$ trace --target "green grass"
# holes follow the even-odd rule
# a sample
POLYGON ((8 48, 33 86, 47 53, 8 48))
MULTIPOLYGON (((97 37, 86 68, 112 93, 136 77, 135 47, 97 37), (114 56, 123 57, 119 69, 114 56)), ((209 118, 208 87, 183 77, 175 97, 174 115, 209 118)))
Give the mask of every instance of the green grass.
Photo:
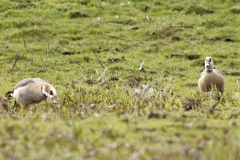
POLYGON ((240 2, 233 0, 217 0, 213 2, 209 0, 185 1, 171 0, 167 1, 151 0, 134 0, 126 1, 108 0, 104 1, 76 0, 63 1, 51 0, 27 0, 9 1, 3 0, 0 4, 0 65, 1 69, 0 86, 0 139, 0 159, 173 159, 240 159, 239 124, 239 98, 234 98, 235 93, 239 90, 236 82, 240 74, 239 46, 240 38, 238 33, 240 24, 239 15, 240 2), (27 108, 13 108, 14 100, 5 98, 5 94, 19 81, 28 77, 40 77, 52 83, 58 93, 59 105, 53 105, 50 100, 27 108), (198 79, 203 68, 203 63, 206 56, 212 56, 216 67, 224 72, 226 84, 223 96, 218 100, 216 93, 200 93, 197 84, 198 79), (143 60, 145 68, 141 71, 136 70, 143 60), (105 68, 107 68, 104 79, 98 80, 105 68), (144 91, 144 85, 148 85, 148 89, 144 91), (152 93, 150 87, 154 87, 152 93))

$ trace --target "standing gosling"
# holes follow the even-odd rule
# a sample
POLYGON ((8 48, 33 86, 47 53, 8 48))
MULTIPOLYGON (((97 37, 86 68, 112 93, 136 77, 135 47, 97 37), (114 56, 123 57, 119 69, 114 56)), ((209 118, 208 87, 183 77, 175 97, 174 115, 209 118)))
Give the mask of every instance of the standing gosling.
POLYGON ((198 85, 201 91, 206 92, 211 91, 213 87, 217 87, 216 88, 218 91, 223 92, 224 90, 225 82, 224 77, 222 72, 216 69, 214 69, 213 62, 212 58, 210 57, 206 57, 205 62, 205 69, 201 74, 201 76, 199 80, 198 81, 198 85))

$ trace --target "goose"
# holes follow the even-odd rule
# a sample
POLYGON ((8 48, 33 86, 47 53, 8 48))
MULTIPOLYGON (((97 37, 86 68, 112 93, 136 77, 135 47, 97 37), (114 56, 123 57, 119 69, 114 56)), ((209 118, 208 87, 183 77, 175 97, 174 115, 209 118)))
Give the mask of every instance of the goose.
POLYGON ((211 91, 213 87, 216 87, 217 90, 223 93, 225 84, 224 75, 220 70, 214 69, 213 62, 212 58, 208 56, 205 60, 205 69, 201 74, 200 79, 198 81, 198 85, 201 91, 206 92, 211 91))
POLYGON ((53 103, 57 103, 57 99, 56 92, 55 88, 49 83, 44 80, 45 79, 37 78, 27 78, 20 81, 14 86, 12 90, 7 93, 8 94, 10 94, 10 96, 14 97, 16 101, 21 103, 21 104, 25 106, 33 104, 39 103, 42 101, 48 99, 46 98, 51 98, 53 102, 53 103))

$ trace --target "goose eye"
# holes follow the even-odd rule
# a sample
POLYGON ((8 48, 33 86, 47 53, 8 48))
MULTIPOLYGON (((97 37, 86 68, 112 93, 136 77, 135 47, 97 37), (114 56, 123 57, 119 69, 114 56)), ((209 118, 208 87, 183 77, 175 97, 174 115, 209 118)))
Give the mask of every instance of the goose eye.
POLYGON ((51 89, 49 93, 51 95, 53 95, 53 91, 51 89))
POLYGON ((211 62, 211 58, 210 57, 209 62, 211 62))

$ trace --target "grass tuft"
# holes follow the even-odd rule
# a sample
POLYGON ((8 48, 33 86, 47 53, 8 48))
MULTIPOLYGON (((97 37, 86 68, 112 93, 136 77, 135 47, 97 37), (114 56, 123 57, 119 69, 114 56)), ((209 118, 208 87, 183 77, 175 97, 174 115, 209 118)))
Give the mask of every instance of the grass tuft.
POLYGON ((188 14, 193 14, 194 13, 199 15, 210 14, 214 13, 214 11, 210 9, 207 9, 201 6, 197 5, 190 5, 187 11, 185 12, 188 14))

